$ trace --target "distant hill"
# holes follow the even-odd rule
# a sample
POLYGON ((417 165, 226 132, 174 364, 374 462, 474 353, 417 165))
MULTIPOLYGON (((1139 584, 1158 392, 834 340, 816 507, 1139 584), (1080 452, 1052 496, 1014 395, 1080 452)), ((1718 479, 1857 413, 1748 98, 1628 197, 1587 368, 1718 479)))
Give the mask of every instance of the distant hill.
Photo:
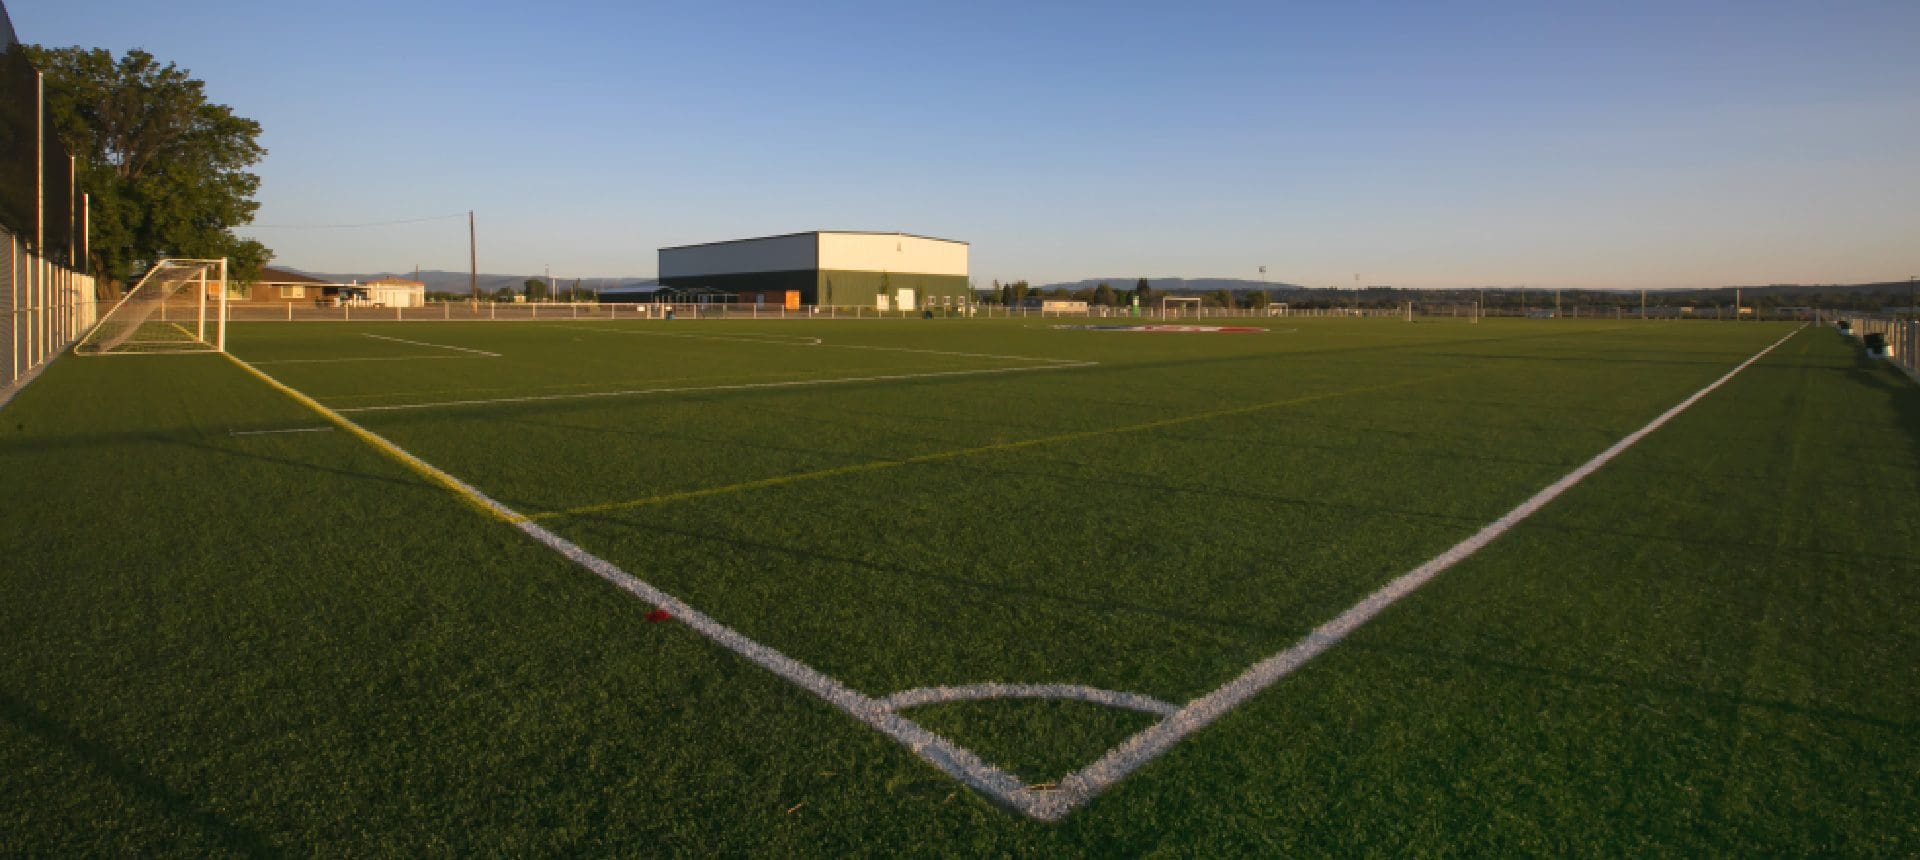
MULTIPOLYGON (((470 290, 470 273, 433 270, 389 272, 333 273, 314 272, 285 266, 276 267, 337 283, 362 282, 387 277, 397 277, 418 280, 425 284, 427 292, 442 292, 466 295, 470 290)), ((478 273, 477 284, 481 294, 493 293, 504 287, 520 292, 528 278, 540 278, 540 274, 508 274, 478 273)), ((580 278, 582 289, 597 291, 618 288, 649 288, 657 285, 657 279, 637 277, 580 278)), ((573 285, 572 278, 556 278, 558 288, 563 290, 573 285)))
MULTIPOLYGON (((1260 289, 1271 292, 1307 289, 1301 286, 1284 282, 1225 278, 1148 278, 1150 287, 1157 292, 1188 293, 1207 293, 1222 289, 1230 290, 1237 293, 1260 289)), ((1137 276, 1124 278, 1091 278, 1070 282, 1050 283, 1036 286, 1041 290, 1064 288, 1070 292, 1097 287, 1101 283, 1106 283, 1118 292, 1133 289, 1139 279, 1137 276)))

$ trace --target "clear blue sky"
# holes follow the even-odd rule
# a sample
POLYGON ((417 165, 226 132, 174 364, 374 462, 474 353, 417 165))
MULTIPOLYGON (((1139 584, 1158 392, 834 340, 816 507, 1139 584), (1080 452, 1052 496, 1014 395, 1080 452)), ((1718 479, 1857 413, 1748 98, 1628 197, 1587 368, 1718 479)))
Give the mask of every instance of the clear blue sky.
MULTIPOLYGON (((1047 281, 1100 276, 1269 276, 1306 285, 1470 286, 1659 287, 1897 279, 1920 273, 1920 2, 1331 2, 1319 4, 887 3, 368 2, 7 0, 21 38, 45 44, 147 49, 207 80, 212 98, 265 125, 261 225, 345 224, 478 211, 483 271, 651 275, 658 246, 821 228, 900 230, 971 241, 975 278, 1047 281)), ((378 229, 258 229, 283 264, 324 272, 466 267, 463 218, 378 229)))

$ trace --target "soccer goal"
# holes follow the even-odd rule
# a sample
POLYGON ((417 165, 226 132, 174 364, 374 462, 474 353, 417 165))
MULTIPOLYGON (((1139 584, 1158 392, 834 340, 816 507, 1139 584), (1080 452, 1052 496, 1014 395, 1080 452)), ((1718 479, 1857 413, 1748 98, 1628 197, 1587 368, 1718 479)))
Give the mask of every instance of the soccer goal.
POLYGON ((1202 299, 1197 297, 1161 297, 1161 318, 1167 319, 1185 316, 1200 317, 1202 308, 1202 299))
POLYGON ((76 355, 224 352, 227 315, 227 260, 161 259, 87 333, 74 348, 76 355))

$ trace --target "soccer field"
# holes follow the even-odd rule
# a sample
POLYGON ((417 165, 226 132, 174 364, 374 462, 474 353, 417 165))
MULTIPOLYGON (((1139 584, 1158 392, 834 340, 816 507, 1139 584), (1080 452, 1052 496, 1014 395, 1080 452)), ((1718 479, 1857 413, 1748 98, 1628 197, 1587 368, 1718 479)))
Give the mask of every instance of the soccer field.
POLYGON ((1278 319, 1250 334, 1098 332, 1035 320, 360 322, 234 324, 226 356, 66 357, 7 408, 0 614, 12 639, 0 676, 0 851, 287 850, 809 853, 1793 852, 1908 853, 1920 835, 1920 629, 1920 393, 1828 330, 1785 325, 1553 320, 1278 319))

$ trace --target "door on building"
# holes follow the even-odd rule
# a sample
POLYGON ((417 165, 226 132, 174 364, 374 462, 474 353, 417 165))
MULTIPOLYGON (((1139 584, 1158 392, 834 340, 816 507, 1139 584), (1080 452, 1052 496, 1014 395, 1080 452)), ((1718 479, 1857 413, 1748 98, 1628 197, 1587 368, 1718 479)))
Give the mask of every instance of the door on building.
POLYGON ((903 311, 912 311, 916 309, 916 301, 915 290, 908 288, 902 288, 897 291, 899 309, 903 311))

